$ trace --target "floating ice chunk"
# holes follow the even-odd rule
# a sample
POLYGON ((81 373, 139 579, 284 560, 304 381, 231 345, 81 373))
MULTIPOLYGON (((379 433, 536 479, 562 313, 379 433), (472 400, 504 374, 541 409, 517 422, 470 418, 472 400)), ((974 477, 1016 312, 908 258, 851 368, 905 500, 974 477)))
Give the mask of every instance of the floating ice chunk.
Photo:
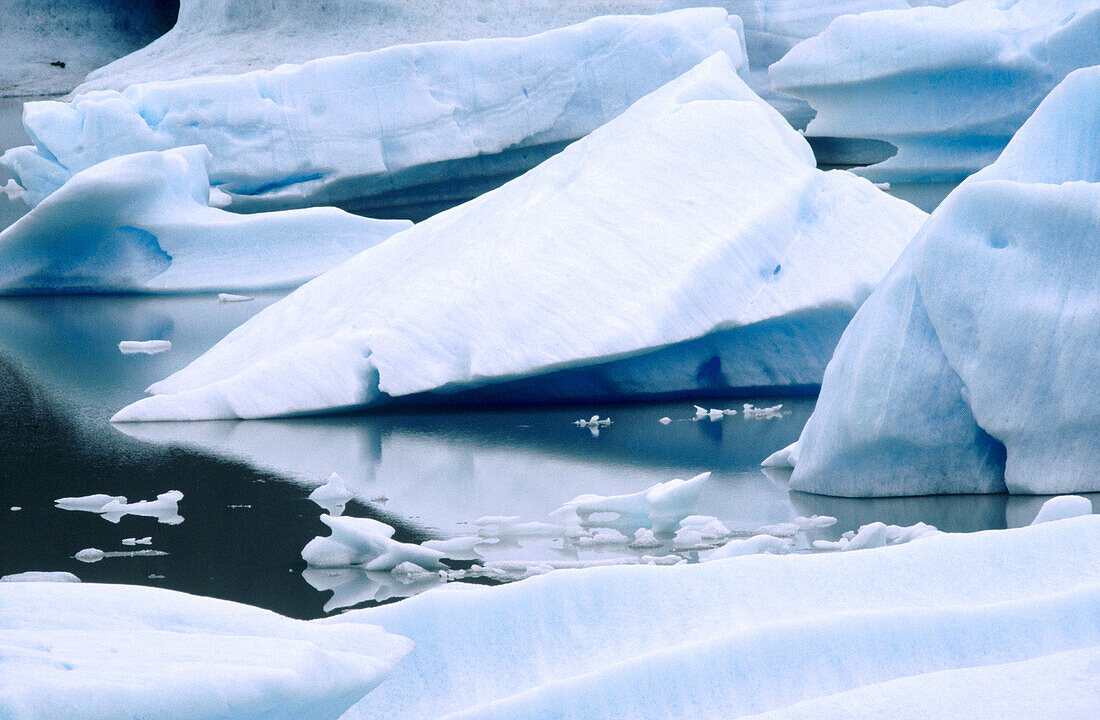
POLYGON ((613 528, 598 527, 592 529, 587 535, 573 539, 578 547, 598 547, 616 545, 626 545, 630 543, 630 538, 613 528))
POLYGON ((1100 4, 1095 0, 965 0, 949 6, 877 11, 841 16, 818 35, 799 44, 769 69, 776 90, 808 101, 818 112, 807 128, 807 134, 851 138, 873 138, 895 144, 898 153, 881 163, 856 172, 879 181, 959 181, 996 159, 1008 141, 1044 98, 1071 70, 1100 64, 1100 4))
POLYGON ((124 496, 114 496, 103 494, 94 494, 92 495, 76 497, 66 497, 54 500, 55 504, 59 509, 74 511, 82 511, 98 513, 102 511, 103 507, 111 503, 126 503, 128 499, 124 496))
POLYGON ((653 531, 647 528, 638 528, 634 533, 633 540, 629 543, 629 547, 637 549, 648 549, 660 547, 664 544, 654 535, 653 531))
POLYGON ((347 503, 354 497, 341 477, 334 471, 325 484, 318 487, 310 493, 309 499, 324 509, 332 516, 339 516, 343 513, 347 503))
POLYGON ((609 427, 612 423, 610 418, 601 419, 598 415, 593 415, 589 420, 581 419, 577 420, 573 424, 579 427, 587 428, 591 431, 592 435, 598 437, 600 427, 609 427))
POLYGON ((483 539, 513 539, 527 537, 560 537, 565 529, 561 525, 534 521, 522 522, 520 516, 484 516, 474 521, 473 525, 478 527, 478 536, 483 539))
POLYGON ((797 441, 768 456, 760 465, 765 468, 794 468, 798 459, 798 443, 797 441))
POLYGON ((147 536, 142 538, 126 538, 122 539, 121 543, 128 546, 145 545, 152 545, 152 536, 147 536))
POLYGON ((751 404, 746 403, 743 407, 743 416, 747 419, 771 419, 783 417, 782 408, 782 404, 777 405, 765 408, 757 408, 751 404))
POLYGON ((664 416, 657 421, 663 425, 667 425, 671 423, 672 421, 670 417, 664 416))
POLYGON ((419 394, 421 402, 490 396, 498 402, 608 397, 817 382, 839 332, 926 216, 846 172, 820 172, 804 139, 746 87, 725 55, 717 54, 528 173, 464 205, 435 216, 372 248, 261 311, 183 370, 149 388, 153 394, 115 415, 116 421, 261 417, 367 406, 419 394), (456 274, 478 281, 455 286, 456 274), (630 267, 630 272, 607 274, 611 267, 630 267))
POLYGON ((756 529, 756 534, 764 534, 782 537, 792 537, 803 529, 799 523, 795 522, 783 522, 762 526, 756 529))
POLYGON ((673 539, 673 547, 678 549, 691 548, 715 544, 719 541, 729 536, 731 532, 718 518, 711 516, 691 515, 680 521, 680 527, 676 532, 673 539))
POLYGON ((692 514, 703 485, 710 475, 707 471, 688 480, 676 479, 656 484, 645 490, 636 493, 614 496, 580 495, 553 512, 553 516, 574 515, 582 525, 607 525, 605 521, 594 521, 591 516, 603 513, 612 513, 618 516, 614 522, 617 526, 630 527, 631 531, 641 527, 649 528, 658 533, 672 533, 677 529, 681 520, 692 514))
POLYGON ((703 560, 709 561, 746 555, 751 555, 764 553, 781 554, 788 552, 792 544, 791 538, 782 538, 764 534, 760 534, 745 538, 734 539, 711 552, 703 560))
POLYGON ((422 542, 421 546, 440 552, 445 557, 457 560, 472 560, 480 558, 481 554, 476 549, 477 544, 485 542, 485 538, 481 536, 463 536, 441 540, 430 540, 422 542))
MULTIPOLYGON (((31 212, 0 233, 0 293, 139 291, 160 292, 294 287, 411 225, 408 221, 370 220, 331 207, 242 215, 207 206, 207 149, 201 145, 156 152, 142 152, 109 159, 76 174, 31 212)), ((127 341, 122 352, 145 351, 142 346, 127 341)))
POLYGON ((836 524, 837 518, 830 516, 813 515, 809 517, 799 516, 795 518, 794 523, 798 526, 799 530, 805 531, 805 530, 825 528, 836 524))
POLYGON ((712 421, 717 421, 722 419, 723 417, 736 414, 737 411, 732 409, 719 409, 715 408, 707 409, 699 406, 695 406, 695 413, 694 420, 700 420, 706 418, 712 421))
POLYGON ((173 82, 131 85, 124 92, 104 91, 75 96, 71 103, 28 102, 23 121, 36 145, 8 151, 4 161, 35 203, 48 195, 63 178, 116 155, 202 144, 211 149, 211 183, 233 197, 233 208, 247 211, 344 204, 360 209, 400 208, 418 199, 445 199, 462 192, 460 182, 477 185, 531 168, 565 143, 578 139, 622 113, 630 104, 720 51, 738 68, 745 63, 740 21, 718 8, 694 8, 659 15, 606 17, 524 38, 494 38, 397 46, 372 52, 313 59, 308 62, 231 76, 195 77, 173 82))
POLYGON ((22 510, 23 508, 20 506, 12 506, 8 509, 12 512, 17 512, 22 510))
POLYGON ((147 354, 149 355, 162 353, 171 349, 172 345, 170 341, 166 340, 150 340, 146 341, 121 341, 118 345, 119 349, 122 354, 147 354))
POLYGON ((1084 497, 1072 495, 1066 495, 1052 498, 1044 502, 1038 513, 1031 524, 1035 524, 1092 514, 1093 510, 1091 500, 1084 497))
POLYGON ((74 555, 74 558, 82 562, 89 563, 99 562, 106 557, 106 553, 98 548, 86 548, 79 551, 74 555))
POLYGON ((152 517, 156 518, 158 523, 174 525, 182 523, 185 519, 179 514, 178 503, 183 497, 183 493, 177 490, 172 490, 159 494, 155 500, 127 503, 125 498, 111 500, 100 508, 99 512, 104 519, 117 524, 125 515, 132 515, 152 517))
POLYGON ((251 296, 227 293, 219 293, 218 296, 219 302, 224 303, 231 303, 247 302, 255 300, 251 296))
POLYGON ((368 624, 293 620, 259 608, 155 588, 116 584, 68 583, 0 583, 0 628, 5 648, 0 657, 0 716, 6 719, 41 718, 174 720, 220 720, 240 718, 335 720, 385 678, 394 665, 414 647, 410 641, 368 624))
POLYGON ((908 526, 887 525, 881 522, 875 522, 860 527, 857 533, 847 532, 837 541, 816 540, 812 544, 813 548, 819 550, 857 550, 883 547, 887 545, 896 545, 927 537, 942 534, 936 527, 921 522, 908 526))
POLYGON ((20 573, 7 575, 0 577, 0 582, 45 582, 76 583, 81 582, 77 576, 68 572, 54 571, 50 572, 34 571, 30 571, 20 573))
POLYGON ((377 571, 392 570, 402 563, 408 561, 426 570, 438 570, 446 567, 439 561, 446 555, 438 550, 393 540, 394 528, 384 523, 369 518, 335 517, 326 514, 320 517, 321 521, 330 527, 333 533, 327 537, 315 537, 304 547, 301 555, 307 564, 316 567, 338 567, 360 565, 366 570, 377 571))

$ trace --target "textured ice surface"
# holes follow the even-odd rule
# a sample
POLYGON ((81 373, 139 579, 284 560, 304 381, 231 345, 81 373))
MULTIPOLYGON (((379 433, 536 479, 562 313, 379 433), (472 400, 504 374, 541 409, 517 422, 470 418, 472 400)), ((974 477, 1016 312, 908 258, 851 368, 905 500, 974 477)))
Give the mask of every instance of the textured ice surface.
POLYGON ((411 563, 425 569, 438 570, 444 567, 439 561, 445 556, 443 552, 426 547, 392 540, 395 529, 391 526, 371 518, 337 517, 322 514, 321 519, 332 531, 328 537, 314 537, 302 550, 302 557, 310 566, 322 568, 337 568, 355 565, 369 571, 393 570, 404 563, 411 563))
POLYGON ((25 572, 7 575, 0 577, 0 582, 56 582, 73 583, 80 582, 79 578, 71 573, 67 572, 57 571, 46 572, 40 571, 29 571, 25 572))
POLYGON ((275 209, 344 203, 357 209, 393 208, 411 200, 424 203, 436 192, 447 195, 450 183, 518 174, 559 148, 612 119, 634 102, 718 51, 725 52, 739 68, 745 61, 740 20, 715 7, 648 16, 606 16, 530 37, 406 45, 248 73, 133 85, 123 90, 78 95, 70 102, 27 103, 23 122, 35 145, 8 150, 2 161, 28 192, 27 200, 37 204, 74 173, 117 155, 202 144, 211 151, 210 184, 227 194, 233 210, 275 209))
MULTIPOLYGON (((448 586, 400 603, 341 616, 341 620, 363 620, 415 639, 417 648, 386 681, 346 715, 346 720, 397 718, 630 718, 739 717, 812 703, 802 717, 816 717, 813 703, 831 704, 839 693, 854 692, 873 699, 876 685, 891 682, 897 706, 905 713, 910 693, 928 689, 928 673, 967 671, 975 684, 954 683, 943 717, 965 716, 971 699, 993 696, 1002 687, 1016 699, 1019 673, 999 674, 998 664, 1038 661, 1051 654, 1095 650, 1100 641, 1100 518, 1089 516, 1012 530, 930 537, 907 545, 858 552, 811 555, 757 555, 675 567, 617 567, 557 572, 498 588, 448 586)), ((1096 694, 1096 673, 1088 671, 1064 680, 1066 687, 1080 690, 1043 708, 1058 717, 1058 707, 1077 708, 1096 694)), ((935 698, 915 697, 910 700, 934 706, 935 698)))
POLYGON ((126 355, 133 354, 145 354, 149 355, 162 353, 171 349, 171 342, 166 340, 158 340, 136 341, 127 340, 119 342, 118 346, 121 353, 126 355))
POLYGON ((574 517, 581 526, 596 526, 612 522, 618 527, 628 528, 632 532, 639 528, 647 528, 659 533, 671 533, 678 528, 682 520, 693 513, 703 485, 710 476, 709 472, 697 475, 689 480, 675 479, 655 485, 640 492, 617 496, 581 495, 566 503, 552 514, 565 518, 574 517), (593 516, 611 514, 618 516, 608 521, 594 520, 593 516))
POLYGON ((819 172, 806 142, 742 82, 728 56, 720 52, 537 168, 491 193, 428 220, 353 258, 258 314, 189 366, 149 389, 156 394, 119 412, 116 421, 278 416, 368 405, 427 391, 471 390, 494 399, 546 400, 583 392, 608 398, 721 388, 813 385, 841 327, 924 219, 924 213, 846 172, 819 172), (504 389, 480 386, 526 376, 504 389))
POLYGON ((809 135, 880 139, 898 146, 898 154, 881 163, 857 172, 869 178, 894 182, 960 180, 992 161, 1043 98, 1071 70, 1100 63, 1100 0, 966 0, 947 8, 931 7, 880 11, 839 18, 820 34, 799 44, 769 70, 777 89, 807 100, 818 113, 806 129, 809 135))
POLYGON ((296 286, 411 225, 406 221, 364 219, 330 207, 242 215, 211 207, 207 165, 209 153, 201 145, 156 152, 141 152, 108 159, 73 176, 56 192, 0 234, 0 293, 36 293, 93 291, 187 291, 232 288, 255 289, 296 286))
POLYGON ((0 715, 7 720, 33 720, 64 717, 76 720, 115 720, 120 718, 209 720, 231 718, 297 719, 304 717, 333 720, 380 682, 413 645, 372 625, 303 622, 244 605, 147 587, 77 583, 0 583, 0 715))
POLYGON ((942 204, 854 318, 828 366, 818 403, 798 442, 792 489, 849 496, 1010 491, 1014 493, 1054 494, 1100 490, 1100 356, 1095 352, 1100 324, 1100 67, 1074 71, 1052 92, 1013 139, 997 162, 968 179, 942 204))
POLYGON ((1048 499, 1042 506, 1031 524, 1035 524, 1092 514, 1093 510, 1091 500, 1080 496, 1068 495, 1048 499))
POLYGON ((333 473, 324 485, 319 486, 310 493, 309 498, 333 516, 338 516, 342 515, 346 505, 354 496, 338 473, 333 473))

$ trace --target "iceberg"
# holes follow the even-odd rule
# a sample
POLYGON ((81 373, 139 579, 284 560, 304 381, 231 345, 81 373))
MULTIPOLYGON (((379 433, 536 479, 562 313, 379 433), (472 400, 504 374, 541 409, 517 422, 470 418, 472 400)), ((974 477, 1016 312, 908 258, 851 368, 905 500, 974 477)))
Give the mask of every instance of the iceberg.
POLYGON ((0 716, 10 720, 63 717, 85 720, 113 720, 119 718, 214 720, 225 718, 291 719, 305 717, 334 720, 384 679, 393 666, 412 649, 412 642, 365 623, 324 624, 294 620, 249 606, 148 587, 50 582, 0 582, 0 707, 0 716))
MULTIPOLYGON (((407 221, 366 219, 329 207, 240 215, 208 205, 212 193, 207 176, 208 151, 200 145, 162 151, 140 152, 109 159, 74 175, 33 210, 0 233, 0 295, 69 292, 167 292, 294 287, 412 225, 407 221)), ((149 350, 121 343, 121 352, 144 352, 149 350)))
POLYGON ((896 156, 856 172, 875 181, 900 182, 958 181, 992 162, 1044 97, 1072 70, 1100 63, 1100 3, 1096 0, 967 0, 951 6, 876 11, 838 17, 821 34, 800 43, 769 69, 775 89, 808 101, 818 113, 805 130, 810 135, 883 140, 897 147, 896 156))
POLYGON ((781 451, 794 465, 791 489, 834 495, 856 496, 991 492, 1058 494, 1100 490, 1100 361, 1094 350, 1100 334, 1100 149, 1100 66, 1072 72, 1043 102, 994 163, 965 181, 935 212, 844 333, 825 374, 820 398, 793 452, 781 451))
MULTIPOLYGON (((1060 656, 1077 658, 1070 667, 1082 668, 1100 649, 1100 517, 1087 516, 1010 530, 937 535, 899 546, 843 553, 744 556, 673 567, 631 566, 557 571, 497 588, 450 585, 392 605, 347 612, 339 621, 372 623, 415 640, 417 647, 384 683, 349 711, 344 720, 403 718, 615 718, 755 717, 757 713, 786 713, 780 717, 819 717, 813 709, 889 689, 901 717, 913 717, 909 702, 946 707, 941 717, 968 716, 971 701, 1004 693, 1018 701, 1031 697, 1013 686, 1028 662, 1052 673, 1060 656), (951 682, 953 692, 943 698, 911 697, 953 679, 968 678, 974 683, 951 682)), ((1006 716, 1061 717, 1060 708, 1079 708, 1098 695, 1096 672, 1063 677, 1067 695, 1043 694, 1055 701, 1027 715, 1030 704, 1023 701, 1006 716)))
POLYGON ((409 217, 408 205, 453 204, 516 175, 621 113, 633 102, 717 52, 725 52, 739 68, 745 61, 740 20, 715 7, 647 16, 610 16, 524 38, 500 38, 396 46, 372 52, 328 57, 242 74, 137 84, 124 89, 79 94, 69 102, 44 101, 25 104, 23 123, 34 144, 8 150, 1 161, 25 190, 28 202, 38 204, 76 173, 116 156, 202 144, 210 150, 209 178, 233 211, 278 210, 302 206, 337 205, 369 214, 385 209, 391 217, 409 217))
POLYGON ((477 199, 427 220, 354 257, 259 313, 188 366, 148 389, 155 394, 120 411, 114 421, 271 417, 354 408, 391 402, 511 402, 628 397, 760 387, 796 389, 815 384, 842 328, 926 217, 923 212, 845 171, 818 171, 810 148, 776 111, 750 92, 727 54, 717 53, 695 69, 638 102, 630 110, 521 177, 477 199))

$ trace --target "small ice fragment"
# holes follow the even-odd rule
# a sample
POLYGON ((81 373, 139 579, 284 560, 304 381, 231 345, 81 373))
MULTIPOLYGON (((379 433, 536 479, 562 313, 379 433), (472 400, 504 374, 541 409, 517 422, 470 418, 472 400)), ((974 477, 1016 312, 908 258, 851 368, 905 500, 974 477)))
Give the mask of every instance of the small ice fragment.
POLYGON ((580 427, 586 427, 590 429, 597 429, 597 428, 610 426, 612 422, 610 418, 601 419, 598 414, 591 416, 589 420, 581 419, 574 421, 573 425, 580 427))
POLYGON ((1076 495, 1063 495, 1051 498, 1044 502, 1031 525, 1058 520, 1092 514, 1093 509, 1091 501, 1087 498, 1076 495))
POLYGON ((787 552, 791 545, 791 539, 777 537, 765 534, 744 538, 740 538, 732 540, 707 555, 704 560, 709 561, 741 556, 765 553, 782 554, 787 552))
POLYGON ((163 579, 166 577, 163 575, 161 575, 153 573, 147 576, 148 579, 163 579))
POLYGON ((54 501, 57 508, 72 511, 101 512, 102 508, 106 505, 113 502, 126 503, 127 501, 126 496, 112 496, 104 494, 93 494, 93 495, 74 497, 63 497, 54 501))
POLYGON ((391 526, 370 518, 336 517, 325 514, 320 517, 321 521, 330 527, 332 535, 325 537, 315 537, 302 549, 301 557, 310 565, 316 567, 337 567, 361 565, 367 570, 376 571, 391 570, 406 562, 411 562, 426 570, 440 570, 446 567, 439 561, 445 556, 442 552, 418 545, 400 542, 392 539, 395 529, 391 526))
POLYGON ((477 536, 463 536, 441 540, 429 540, 421 543, 422 546, 441 552, 448 558, 458 560, 473 560, 482 557, 474 547, 484 539, 477 536))
POLYGON ((122 354, 146 354, 150 355, 164 352, 172 348, 171 342, 167 340, 150 340, 148 341, 121 341, 118 345, 119 349, 122 354))
POLYGON ((11 506, 9 511, 16 512, 21 511, 23 508, 20 506, 11 506))
POLYGON ((802 530, 817 529, 829 527, 837 523, 837 518, 830 516, 815 515, 808 517, 800 516, 795 518, 794 523, 802 530))
POLYGON ((141 545, 152 545, 152 537, 150 536, 140 538, 125 538, 120 542, 124 545, 130 546, 141 545))
POLYGON ((663 425, 667 425, 671 423, 672 421, 670 417, 664 416, 657 421, 663 425))
POLYGON ((627 536, 613 528, 594 528, 589 535, 576 538, 575 542, 580 547, 604 546, 613 545, 625 545, 630 542, 627 536))
POLYGON ((635 531, 633 540, 629 543, 629 547, 637 549, 648 549, 660 547, 663 543, 655 537, 654 533, 650 529, 644 528, 640 528, 635 531))
POLYGON ((888 182, 878 182, 872 184, 880 190, 885 191, 889 191, 891 188, 891 184, 888 182))
POLYGON ((255 299, 250 296, 227 293, 219 293, 218 298, 221 303, 235 303, 252 301, 255 299))
POLYGON ((777 405, 765 408, 757 408, 750 404, 746 403, 742 406, 745 419, 769 419, 782 417, 783 413, 781 412, 782 404, 777 405))
POLYGON ((103 551, 96 548, 87 548, 77 552, 73 557, 81 562, 90 563, 101 561, 106 555, 103 551))
POLYGON ((81 582, 79 578, 72 573, 56 571, 54 572, 32 571, 18 573, 0 577, 0 582, 54 582, 77 583, 81 582))
POLYGON ((344 512, 347 502, 351 500, 353 496, 340 476, 334 472, 325 484, 318 487, 311 492, 309 499, 327 511, 331 516, 340 516, 344 512))
POLYGON ((184 519, 178 512, 178 502, 184 497, 181 491, 171 490, 165 493, 159 494, 155 500, 126 503, 125 498, 113 500, 100 508, 99 512, 104 519, 117 524, 123 516, 130 515, 146 516, 156 518, 159 523, 175 525, 182 523, 184 519))
POLYGON ((797 441, 769 455, 761 464, 762 467, 769 468, 794 468, 798 461, 798 443, 797 441))
POLYGON ((708 412, 707 409, 697 405, 694 406, 695 411, 694 420, 700 420, 708 416, 708 412))
POLYGON ((755 533, 782 537, 792 537, 802 529, 796 522, 785 522, 758 527, 755 533))

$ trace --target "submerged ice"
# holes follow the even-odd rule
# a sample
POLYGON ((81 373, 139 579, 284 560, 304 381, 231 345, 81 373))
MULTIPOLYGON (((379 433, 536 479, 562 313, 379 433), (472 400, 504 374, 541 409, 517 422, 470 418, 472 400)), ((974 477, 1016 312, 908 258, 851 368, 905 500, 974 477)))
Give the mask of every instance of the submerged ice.
POLYGON ((744 84, 727 54, 719 53, 530 172, 493 192, 429 219, 348 261, 256 315, 187 367, 149 389, 156 394, 117 413, 115 421, 265 417, 365 406, 432 392, 431 403, 462 398, 544 400, 588 396, 623 397, 750 387, 815 385, 840 331, 926 215, 846 172, 819 172, 807 143, 744 84))

